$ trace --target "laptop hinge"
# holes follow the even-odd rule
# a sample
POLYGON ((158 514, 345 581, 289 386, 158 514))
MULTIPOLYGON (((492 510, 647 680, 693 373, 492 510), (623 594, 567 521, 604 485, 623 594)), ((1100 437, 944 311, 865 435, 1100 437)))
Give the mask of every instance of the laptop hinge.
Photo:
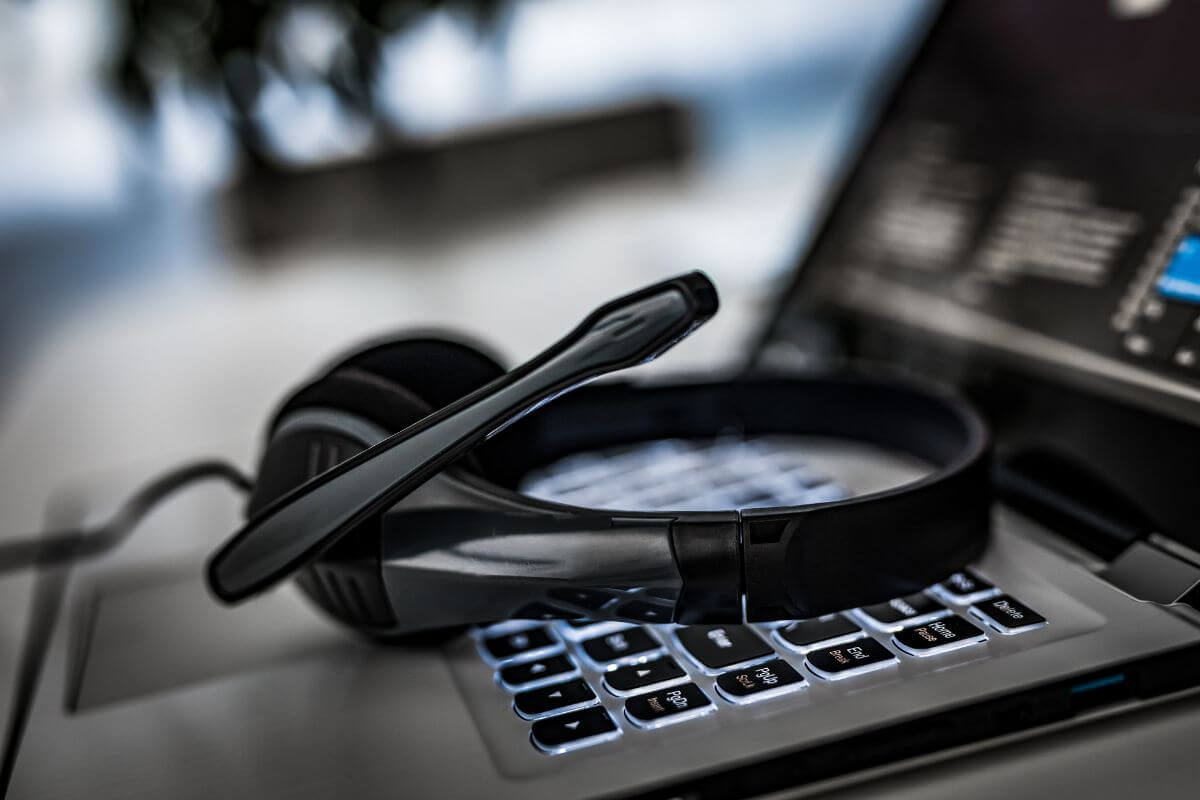
POLYGON ((1184 604, 1200 609, 1200 554, 1156 532, 1157 526, 1123 491, 1077 460, 1061 453, 1042 450, 1023 450, 1000 461, 994 474, 999 499, 1108 563, 1097 575, 1135 600, 1165 605, 1184 604))
POLYGON ((1197 603, 1200 598, 1200 567, 1160 548, 1147 541, 1133 543, 1104 569, 1099 573, 1099 577, 1137 600, 1164 605, 1181 603, 1200 608, 1197 603))
POLYGON ((1107 562, 1111 562, 1136 542, 1145 540, 1160 528, 1116 486, 1075 459, 1060 453, 1041 450, 1024 450, 999 461, 994 473, 995 490, 1001 501, 1107 562))

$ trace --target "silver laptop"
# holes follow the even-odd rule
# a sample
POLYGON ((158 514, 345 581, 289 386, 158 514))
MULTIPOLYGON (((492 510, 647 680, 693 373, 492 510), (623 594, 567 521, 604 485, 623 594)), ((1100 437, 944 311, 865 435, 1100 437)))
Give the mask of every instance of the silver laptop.
MULTIPOLYGON (((753 797, 780 791, 803 792, 1008 737, 1025 736, 1186 693, 1200 682, 1200 554, 1200 178, 1200 89, 1181 80, 1200 58, 1181 31, 1198 29, 1200 6, 1011 0, 950 5, 936 20, 895 84, 880 88, 879 109, 818 237, 752 356, 759 369, 798 370, 853 360, 878 361, 961 387, 991 418, 998 437, 997 504, 993 543, 978 564, 916 594, 816 619, 752 625, 678 626, 647 613, 643 624, 591 621, 588 608, 638 607, 636 593, 588 591, 561 600, 579 611, 577 619, 501 621, 443 639, 390 648, 355 642, 315 619, 290 590, 231 612, 205 597, 198 573, 110 590, 97 584, 42 681, 68 690, 40 692, 14 779, 13 796, 330 797, 753 797), (124 634, 148 626, 162 633, 151 650, 124 634)), ((786 437, 745 438, 735 431, 709 441, 660 441, 569 457, 525 477, 526 492, 573 503, 626 508, 730 508, 818 502, 911 480, 923 465, 838 442, 786 437)))

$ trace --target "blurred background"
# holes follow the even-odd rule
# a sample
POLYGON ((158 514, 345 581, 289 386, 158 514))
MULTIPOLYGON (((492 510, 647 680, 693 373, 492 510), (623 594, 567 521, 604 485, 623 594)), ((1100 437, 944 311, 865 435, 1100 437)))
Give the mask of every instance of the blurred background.
POLYGON ((736 365, 804 248, 815 216, 889 61, 908 40, 928 4, 909 0, 844 0, 836 4, 767 0, 568 0, 441 2, 239 0, 0 0, 0 480, 1 535, 38 530, 47 499, 65 486, 103 486, 110 473, 151 474, 151 466, 204 453, 252 464, 266 416, 285 391, 362 339, 414 328, 452 328, 488 343, 510 363, 531 356, 603 299, 680 271, 703 268, 722 290, 723 310, 715 321, 653 368, 696 372, 736 365))

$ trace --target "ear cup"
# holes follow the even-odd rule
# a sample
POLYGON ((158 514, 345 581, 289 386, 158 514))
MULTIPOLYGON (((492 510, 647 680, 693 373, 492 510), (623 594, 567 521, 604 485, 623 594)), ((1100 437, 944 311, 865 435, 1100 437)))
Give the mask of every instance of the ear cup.
POLYGON ((351 368, 343 368, 303 386, 290 395, 276 414, 273 429, 286 417, 301 409, 323 408, 347 413, 364 419, 384 429, 388 435, 397 432, 427 416, 435 410, 431 404, 409 389, 368 371, 351 368))
MULTIPOLYGON (((274 501, 317 475, 428 415, 433 410, 417 396, 370 372, 346 368, 299 388, 286 400, 272 423, 269 443, 260 463, 258 476, 247 507, 250 518, 274 501)), ((317 561, 297 573, 296 582, 314 603, 336 619, 370 635, 386 629, 394 620, 378 568, 379 523, 370 522, 349 533, 317 561)))
MULTIPOLYGON (((287 398, 271 422, 270 437, 246 511, 252 517, 273 501, 325 471, 505 373, 493 358, 470 346, 449 340, 428 337, 379 343, 337 362, 325 376, 298 389, 287 398)), ((378 565, 380 526, 374 521, 354 530, 296 576, 297 583, 316 604, 335 618, 369 635, 381 635, 394 620, 378 565)), ((458 465, 479 472, 479 463, 470 453, 458 465)))
MULTIPOLYGON (((352 417, 383 429, 385 436, 394 434, 505 373, 499 362, 472 345, 428 335, 420 338, 385 341, 360 350, 340 360, 321 378, 300 388, 285 401, 271 424, 271 441, 265 453, 250 505, 251 513, 352 454, 349 450, 339 458, 339 445, 326 439, 333 435, 328 424, 311 426, 300 432, 305 440, 301 445, 293 441, 295 435, 280 436, 280 428, 304 411, 311 420, 314 411, 343 416, 338 428, 354 427, 352 417), (302 447, 319 452, 314 456, 301 452, 302 447)), ((470 454, 460 464, 476 472, 481 472, 480 463, 470 454)), ((358 451, 373 444, 357 436, 358 451)))
POLYGON ((435 336, 423 336, 382 342, 366 348, 345 358, 331 369, 331 373, 352 369, 368 372, 407 390, 424 401, 433 409, 441 408, 503 375, 506 370, 496 359, 474 345, 435 336))
POLYGON ((272 422, 269 445, 264 453, 247 511, 251 516, 270 502, 322 472, 428 415, 433 409, 414 394, 371 373, 352 369, 343 369, 300 388, 286 400, 272 422))

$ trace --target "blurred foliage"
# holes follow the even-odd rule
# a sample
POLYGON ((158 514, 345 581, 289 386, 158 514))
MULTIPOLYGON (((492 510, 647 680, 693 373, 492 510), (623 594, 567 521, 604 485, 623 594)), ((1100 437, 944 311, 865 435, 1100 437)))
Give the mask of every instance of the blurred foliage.
POLYGON ((266 69, 285 78, 317 78, 327 83, 349 107, 372 116, 372 87, 379 66, 382 41, 418 21, 424 14, 438 7, 459 12, 482 32, 498 18, 505 0, 236 0, 123 0, 128 29, 116 62, 116 80, 121 94, 134 108, 146 108, 151 104, 156 83, 169 78, 224 91, 234 115, 247 118, 264 83, 266 69), (288 57, 289 44, 281 35, 287 15, 297 12, 315 13, 332 22, 340 38, 332 59, 313 76, 311 64, 305 64, 306 75, 296 75, 296 60, 288 57))

